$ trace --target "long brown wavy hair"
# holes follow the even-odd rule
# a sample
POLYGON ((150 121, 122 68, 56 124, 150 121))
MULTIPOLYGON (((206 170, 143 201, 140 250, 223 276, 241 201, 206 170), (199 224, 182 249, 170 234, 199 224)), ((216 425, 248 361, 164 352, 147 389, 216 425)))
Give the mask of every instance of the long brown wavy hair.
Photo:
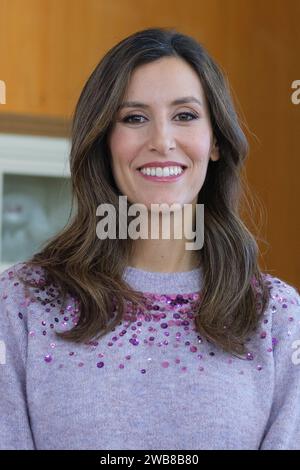
POLYGON ((112 174, 110 149, 107 144, 107 140, 133 71, 138 66, 166 57, 178 57, 190 64, 198 75, 206 95, 213 132, 219 147, 220 157, 218 161, 209 161, 205 181, 198 195, 198 203, 204 204, 205 210, 204 244, 199 257, 203 271, 203 286, 195 320, 196 330, 210 341, 231 353, 245 354, 247 337, 257 328, 260 316, 268 306, 269 291, 258 263, 258 246, 256 240, 242 221, 239 214, 241 201, 245 194, 242 175, 243 164, 248 153, 248 144, 239 122, 225 75, 203 46, 193 38, 170 28, 150 28, 134 33, 117 44, 105 54, 84 85, 74 112, 72 123, 70 161, 72 192, 72 209, 76 207, 75 214, 60 232, 46 242, 40 251, 27 261, 28 265, 42 267, 46 273, 46 284, 55 281, 64 300, 67 292, 79 298, 80 312, 78 323, 71 329, 57 334, 69 341, 84 342, 104 335, 122 321, 127 301, 136 307, 144 305, 143 294, 134 290, 121 278, 133 250, 133 239, 99 239, 96 235, 96 210, 99 204, 106 203, 114 205, 119 221, 119 192, 112 174), (112 306, 117 305, 117 314, 112 321, 112 306))

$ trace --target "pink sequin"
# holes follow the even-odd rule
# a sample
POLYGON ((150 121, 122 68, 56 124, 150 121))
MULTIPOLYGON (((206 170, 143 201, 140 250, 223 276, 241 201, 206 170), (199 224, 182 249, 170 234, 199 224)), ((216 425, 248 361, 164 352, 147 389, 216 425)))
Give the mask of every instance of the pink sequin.
MULTIPOLYGON (((165 359, 157 362, 148 357, 136 367, 141 374, 146 374, 149 368, 160 366, 165 369, 175 367, 178 371, 186 372, 194 362, 217 361, 221 356, 221 351, 197 334, 194 319, 201 305, 201 292, 168 295, 144 292, 145 307, 135 313, 129 303, 121 323, 110 331, 107 337, 98 340, 92 340, 80 346, 72 346, 75 350, 67 351, 66 357, 74 366, 83 367, 92 362, 100 372, 110 365, 110 357, 118 351, 116 368, 122 370, 138 357, 140 348, 147 348, 150 356, 152 348, 159 348, 162 356, 165 355, 165 359), (173 351, 177 355, 170 360, 166 353, 173 351), (107 355, 100 351, 103 345, 108 346, 107 355), (186 360, 186 353, 190 358, 188 365, 182 365, 186 360), (180 356, 180 351, 184 351, 184 362, 180 356), (88 359, 84 355, 87 351, 91 354, 88 359)), ((41 302, 42 311, 36 322, 36 330, 29 330, 28 337, 30 341, 36 341, 37 336, 45 338, 45 352, 40 356, 46 364, 55 363, 55 352, 59 350, 61 342, 56 340, 55 331, 61 331, 76 325, 80 317, 79 301, 71 295, 65 308, 57 295, 57 286, 53 284, 48 286, 41 270, 25 269, 27 276, 35 278, 35 299, 25 297, 16 313, 20 321, 24 321, 27 315, 37 315, 29 307, 36 302, 41 302)), ((282 316, 282 321, 286 322, 291 329, 296 322, 290 314, 290 305, 300 305, 299 297, 291 297, 286 284, 277 279, 266 275, 265 279, 270 289, 270 305, 264 316, 282 316)), ((257 339, 261 344, 261 348, 268 353, 273 353, 279 341, 284 341, 283 337, 272 337, 269 318, 263 318, 261 326, 266 329, 257 329, 257 339)), ((245 355, 246 363, 245 367, 251 367, 260 372, 263 368, 261 357, 257 356, 254 342, 256 338, 254 334, 246 343, 250 342, 247 354, 245 355)), ((8 278, 14 281, 12 284, 14 289, 20 288, 20 283, 16 281, 14 271, 8 271, 8 278)), ((224 364, 232 364, 234 359, 225 356, 224 364)), ((291 336, 293 331, 286 329, 284 335, 286 337, 291 336)), ((261 305, 258 292, 256 305, 258 310, 261 305)), ((253 277, 252 286, 257 290, 257 282, 253 277)), ((209 369, 197 365, 199 372, 209 369)), ((1 299, 7 299, 8 295, 4 292, 1 299)), ((7 278, 3 276, 0 281, 6 282, 7 278)), ((59 369, 63 368, 64 364, 59 364, 59 369)), ((238 372, 243 375, 244 371, 238 372)))

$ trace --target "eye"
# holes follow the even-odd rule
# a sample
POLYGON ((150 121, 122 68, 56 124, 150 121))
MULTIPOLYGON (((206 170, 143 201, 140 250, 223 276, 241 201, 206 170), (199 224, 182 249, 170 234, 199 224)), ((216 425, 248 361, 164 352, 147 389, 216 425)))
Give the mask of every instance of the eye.
MULTIPOLYGON (((181 112, 183 113, 178 113, 176 116, 184 115, 190 117, 192 118, 190 119, 188 119, 189 120, 198 119, 198 116, 196 114, 188 112, 181 112)), ((188 121, 187 120, 187 119, 184 119, 184 121, 188 121)))
MULTIPOLYGON (((125 117, 120 121, 125 123, 134 124, 141 124, 146 121, 142 121, 139 119, 148 119, 146 118, 140 114, 129 114, 131 115, 125 117)), ((185 119, 180 119, 180 121, 192 121, 199 118, 199 116, 197 116, 197 114, 185 112, 181 112, 183 113, 179 113, 174 117, 181 116, 185 116, 185 119)))
POLYGON ((140 118, 145 118, 141 115, 138 115, 134 114, 136 115, 131 115, 127 116, 121 120, 122 122, 129 123, 141 123, 141 121, 130 121, 130 119, 142 117, 140 118))

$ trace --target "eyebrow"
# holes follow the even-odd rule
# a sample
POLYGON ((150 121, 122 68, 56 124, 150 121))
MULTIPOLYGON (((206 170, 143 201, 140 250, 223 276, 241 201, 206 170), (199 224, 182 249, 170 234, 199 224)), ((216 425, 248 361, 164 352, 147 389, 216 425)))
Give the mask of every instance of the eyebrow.
MULTIPOLYGON (((202 106, 202 102, 196 98, 192 96, 185 96, 187 97, 182 97, 175 100, 170 103, 171 106, 183 104, 193 102, 195 102, 202 106)), ((125 101, 127 102, 123 102, 119 107, 119 110, 124 108, 127 107, 131 108, 138 107, 146 109, 150 107, 150 106, 144 103, 136 101, 125 101)))

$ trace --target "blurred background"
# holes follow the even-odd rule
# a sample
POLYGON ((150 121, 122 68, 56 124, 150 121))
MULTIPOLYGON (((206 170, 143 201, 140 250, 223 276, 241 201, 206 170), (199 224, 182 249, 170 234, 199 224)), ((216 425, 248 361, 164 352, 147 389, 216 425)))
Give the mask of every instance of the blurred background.
POLYGON ((1 218, 0 269, 8 266, 34 252, 41 243, 64 225, 70 214, 70 194, 68 160, 70 123, 72 114, 80 93, 88 77, 106 51, 126 36, 146 27, 173 27, 184 33, 192 35, 206 47, 228 77, 234 101, 250 145, 250 151, 246 166, 246 172, 249 189, 255 198, 252 219, 246 219, 247 225, 258 233, 261 268, 300 288, 299 235, 299 213, 298 206, 300 199, 299 173, 300 99, 292 99, 294 82, 300 79, 300 0, 56 0, 0 0, 0 200, 1 218))

